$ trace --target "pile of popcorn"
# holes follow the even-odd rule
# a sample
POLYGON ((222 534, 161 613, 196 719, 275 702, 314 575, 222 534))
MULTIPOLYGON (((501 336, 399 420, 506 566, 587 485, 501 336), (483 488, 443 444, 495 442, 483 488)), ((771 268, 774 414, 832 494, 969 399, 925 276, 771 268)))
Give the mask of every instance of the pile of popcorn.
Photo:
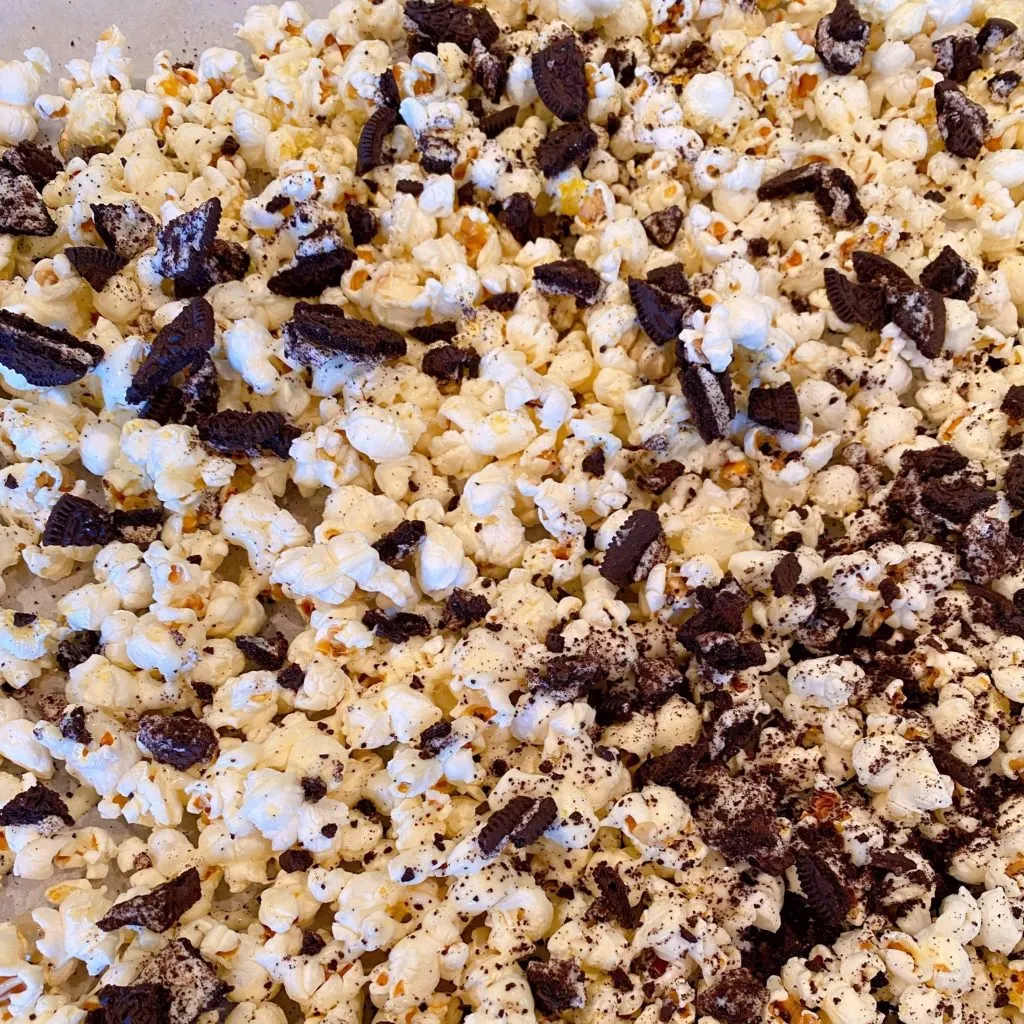
POLYGON ((237 32, 249 54, 214 46, 187 64, 162 51, 141 88, 115 27, 45 95, 46 53, 0 63, 0 379, 0 681, 0 867, 10 887, 46 881, 43 905, 0 928, 0 1020, 46 1024, 353 1024, 815 1024, 1024 1024, 1024 97, 1024 0, 345 0, 321 19, 290 2, 252 7, 237 32))

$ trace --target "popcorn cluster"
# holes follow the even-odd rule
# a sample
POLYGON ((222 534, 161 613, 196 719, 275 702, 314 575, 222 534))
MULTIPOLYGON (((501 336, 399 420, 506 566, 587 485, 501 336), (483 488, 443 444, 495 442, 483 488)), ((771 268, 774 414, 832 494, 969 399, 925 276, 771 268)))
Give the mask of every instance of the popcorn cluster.
POLYGON ((1024 254, 1024 0, 346 0, 321 19, 290 2, 252 7, 237 33, 252 54, 213 46, 187 65, 161 52, 141 89, 113 27, 52 95, 38 95, 46 54, 0 64, 0 379, 0 681, 0 872, 50 884, 31 920, 0 924, 0 1021, 83 1024, 281 1024, 298 1016, 324 1024, 660 1024, 1024 1024, 1024 254), (25 571, 52 583, 52 602, 35 603, 14 583, 25 571), (42 144, 39 121, 56 123, 59 156, 42 144))

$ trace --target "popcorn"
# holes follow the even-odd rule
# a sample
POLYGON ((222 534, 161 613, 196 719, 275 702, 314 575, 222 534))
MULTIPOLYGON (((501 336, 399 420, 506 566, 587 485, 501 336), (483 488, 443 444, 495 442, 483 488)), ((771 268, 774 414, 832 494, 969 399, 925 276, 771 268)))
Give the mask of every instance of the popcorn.
POLYGON ((112 27, 48 97, 36 95, 49 62, 38 49, 0 66, 0 176, 28 175, 0 214, 0 572, 0 649, 3 873, 57 881, 36 904, 33 933, 0 925, 9 1015, 80 1024, 97 1002, 70 982, 82 965, 105 986, 134 984, 146 958, 186 939, 229 991, 231 1024, 284 1024, 278 993, 324 1024, 635 1020, 806 1018, 869 1024, 889 1011, 908 1024, 1012 1015, 1021 915, 1024 652, 1016 595, 1022 589, 1019 310, 1024 310, 1021 184, 1013 83, 1019 43, 983 38, 1024 17, 1010 0, 796 5, 538 0, 459 5, 456 26, 433 5, 355 0, 314 19, 293 1, 251 8, 237 29, 244 48, 205 47, 191 66, 159 53, 143 86, 133 88, 124 35, 112 27), (142 946, 98 927, 121 886, 147 894, 195 867, 202 899, 142 946), (68 244, 115 256, 105 283, 75 272, 68 244), (28 146, 39 118, 56 121, 65 165, 28 146), (860 63, 844 75, 828 45, 844 17, 860 63), (783 929, 788 956, 767 979, 751 964, 783 929), (562 289, 533 287, 538 266, 558 261, 562 289), (634 528, 650 520, 659 533, 652 566, 634 528), (52 234, 23 235, 21 201, 52 234), (76 377, 77 355, 95 344, 97 365, 76 377), (949 36, 967 57, 944 71, 949 36))

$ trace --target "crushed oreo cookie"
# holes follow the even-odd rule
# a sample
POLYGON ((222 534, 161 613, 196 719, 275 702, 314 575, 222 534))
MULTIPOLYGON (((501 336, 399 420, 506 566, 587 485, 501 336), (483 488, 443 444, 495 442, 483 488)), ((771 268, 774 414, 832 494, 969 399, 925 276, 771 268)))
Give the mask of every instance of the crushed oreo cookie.
POLYGON ((421 366, 424 373, 438 381, 450 383, 465 379, 474 379, 478 376, 481 357, 473 348, 442 344, 429 350, 424 354, 421 366))
POLYGON ((27 140, 23 140, 4 150, 0 157, 0 167, 18 175, 28 177, 34 186, 40 191, 65 169, 58 157, 47 147, 27 140))
POLYGON ((972 73, 982 67, 977 40, 972 34, 955 34, 933 40, 931 45, 935 58, 934 69, 947 78, 959 83, 966 82, 972 73))
POLYGON ((798 396, 791 382, 787 382, 775 387, 765 385, 753 388, 748 395, 748 417, 755 422, 771 429, 793 434, 799 433, 802 419, 798 396))
POLYGON ((284 664, 288 649, 288 641, 281 632, 276 632, 268 637, 253 635, 237 635, 233 638, 235 644, 239 651, 260 670, 275 671, 281 669, 284 664))
POLYGON ((584 305, 590 306, 596 301, 601 288, 601 278, 588 264, 576 258, 567 258, 537 265, 533 269, 535 286, 543 293, 550 295, 571 296, 584 305))
POLYGON ((399 333, 385 326, 346 316, 339 307, 327 304, 312 304, 300 302, 295 307, 292 319, 284 325, 285 348, 289 357, 315 367, 340 354, 358 362, 375 362, 404 356, 407 349, 406 341, 399 333))
POLYGON ((832 12, 819 20, 815 30, 815 51, 827 69, 833 74, 846 75, 854 71, 864 58, 870 33, 870 26, 860 15, 852 0, 838 0, 832 12))
POLYGON ((339 236, 328 233, 311 236, 301 242, 294 261, 280 269, 267 281, 267 288, 274 294, 296 298, 318 297, 325 289, 339 286, 342 277, 356 260, 356 255, 342 244, 339 236))
POLYGON ((80 340, 66 330, 45 326, 26 316, 0 308, 0 364, 35 387, 57 387, 74 383, 96 368, 104 356, 103 349, 89 342, 80 340))
POLYGON ((134 373, 126 394, 127 404, 139 404, 152 397, 162 388, 171 383, 176 375, 186 370, 197 371, 207 360, 209 351, 214 345, 214 315, 212 306, 202 297, 193 300, 168 324, 159 331, 151 344, 148 352, 134 373))
POLYGON ((100 634, 92 630, 77 630, 69 633, 62 639, 58 645, 56 656, 58 667, 63 671, 68 672, 74 667, 82 663, 98 651, 100 646, 100 634))
POLYGON ((392 530, 373 543, 373 547, 383 562, 394 567, 413 554, 426 536, 426 524, 420 520, 405 520, 392 530))
POLYGON ((465 629, 486 617, 491 607, 485 596, 479 594, 475 594, 460 588, 454 588, 452 594, 447 598, 442 612, 440 624, 443 629, 465 629))
POLYGON ((366 206, 352 199, 345 207, 345 213, 351 236, 353 245, 358 246, 368 245, 373 241, 379 229, 379 222, 376 214, 366 206))
POLYGON ((938 256, 926 265, 921 272, 919 279, 922 286, 948 298, 966 301, 970 299, 977 281, 978 274, 976 269, 950 246, 945 245, 938 256))
POLYGON ((461 48, 466 54, 472 54, 474 41, 478 41, 484 49, 488 49, 498 40, 499 34, 498 26, 485 7, 445 0, 406 0, 404 7, 405 15, 421 34, 433 43, 453 43, 461 48))
POLYGON ((676 205, 670 205, 659 211, 651 214, 642 220, 643 227, 650 241, 661 248, 669 248, 674 242, 684 219, 683 209, 676 205))
POLYGON ((558 38, 532 55, 531 64, 534 84, 542 102, 557 118, 567 122, 577 121, 586 113, 589 97, 585 65, 585 56, 571 33, 558 38))
POLYGON ((429 621, 423 616, 411 613, 399 612, 389 615, 381 610, 373 609, 362 615, 362 624, 374 632, 376 636, 394 644, 403 643, 414 637, 428 637, 432 631, 429 621))
POLYGON ((138 741, 158 763, 168 764, 180 771, 185 771, 197 764, 207 763, 216 755, 218 744, 216 735, 210 727, 189 712, 182 712, 169 715, 154 713, 144 714, 139 721, 138 741))
POLYGON ((573 166, 582 168, 597 145, 597 135, 591 127, 584 122, 575 122, 562 125, 550 131, 537 147, 536 156, 538 167, 545 176, 550 178, 558 175, 573 166))
POLYGON ((492 813, 479 834, 477 843, 486 857, 495 854, 509 842, 518 850, 537 840, 558 817, 556 802, 550 797, 537 798, 525 796, 515 796, 501 809, 492 813))
POLYGON ((47 237, 56 233, 57 227, 31 178, 26 175, 16 173, 0 166, 0 235, 6 234, 39 237, 47 237))
POLYGON ((516 124, 519 111, 519 107, 513 104, 502 108, 482 117, 479 122, 480 129, 488 139, 494 139, 509 128, 516 124))
POLYGON ((985 109, 967 97, 954 82, 946 79, 934 85, 934 94, 938 129, 948 151, 959 157, 970 159, 978 157, 989 130, 989 122, 985 109))
POLYGON ((102 291, 111 278, 126 266, 127 260, 110 250, 87 246, 71 246, 64 250, 64 254, 75 271, 88 282, 91 287, 97 291, 102 291))
POLYGON ((283 459, 287 458, 290 445, 302 431, 287 422, 281 413, 268 411, 256 412, 226 410, 207 417, 199 424, 198 433, 201 440, 210 448, 222 454, 253 457, 263 454, 271 454, 283 459))
POLYGON ((397 124, 398 117, 395 111, 389 107, 379 106, 371 114, 362 127, 357 147, 356 175, 365 175, 384 163, 385 148, 388 137, 397 124))
POLYGON ((165 984, 172 996, 168 1024, 193 1024, 201 1014, 214 1009, 223 1001, 230 989, 229 985, 218 978, 216 972, 187 938, 176 937, 145 961, 135 982, 165 984))
POLYGON ((66 739, 70 739, 77 743, 85 745, 90 744, 92 737, 86 725, 86 712, 83 706, 79 705, 68 708, 62 716, 59 723, 59 728, 62 736, 66 739))
POLYGON ((92 501, 75 495, 63 494, 51 508, 42 536, 42 545, 57 547, 84 547, 107 544, 115 538, 111 515, 92 501))
POLYGON ((219 198, 213 197, 192 210, 173 219, 157 233, 157 251, 153 265, 166 278, 188 280, 202 273, 205 261, 212 249, 222 215, 222 206, 219 198))
POLYGON ((689 404, 692 419, 702 439, 707 443, 727 436, 729 426, 736 412, 734 392, 727 372, 715 373, 703 365, 686 365, 681 373, 682 391, 689 404))
POLYGON ((167 882, 158 885, 147 894, 137 896, 115 903, 97 923, 97 927, 107 932, 126 927, 137 927, 160 933, 165 931, 180 920, 182 915, 198 902, 202 896, 199 873, 194 866, 167 882))
POLYGON ((657 513, 651 510, 639 509, 631 513, 612 538, 599 567, 600 575, 619 586, 627 586, 645 579, 655 564, 664 560, 668 552, 664 531, 657 513))
POLYGON ((133 200, 120 204, 92 204, 93 221, 98 235, 108 248, 125 260, 132 260, 155 243, 158 225, 156 219, 133 200))
POLYGON ((576 960, 550 959, 546 961, 531 960, 526 967, 527 979, 537 1005, 542 1013, 553 1016, 561 1015, 565 1011, 582 1008, 586 1004, 585 974, 576 960))
POLYGON ((28 789, 17 794, 0 807, 0 826, 39 825, 51 818, 59 819, 63 824, 69 826, 74 824, 74 819, 61 797, 51 789, 37 782, 28 789))

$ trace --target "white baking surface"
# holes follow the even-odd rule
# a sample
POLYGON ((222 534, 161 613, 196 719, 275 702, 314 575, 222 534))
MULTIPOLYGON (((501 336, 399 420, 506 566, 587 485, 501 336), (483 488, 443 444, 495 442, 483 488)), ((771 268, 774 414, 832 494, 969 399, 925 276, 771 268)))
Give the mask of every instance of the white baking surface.
MULTIPOLYGON (((91 58, 96 37, 109 25, 115 24, 127 35, 136 77, 144 78, 148 73, 152 56, 162 49, 170 49, 176 58, 188 62, 210 45, 235 46, 234 25, 241 21, 250 3, 246 0, 173 0, 169 3, 158 3, 153 0, 5 0, 0 15, 0 59, 11 59, 30 46, 41 46, 51 57, 57 74, 71 58, 91 58)), ((304 0, 303 6, 311 17, 323 17, 337 0, 304 0)))

